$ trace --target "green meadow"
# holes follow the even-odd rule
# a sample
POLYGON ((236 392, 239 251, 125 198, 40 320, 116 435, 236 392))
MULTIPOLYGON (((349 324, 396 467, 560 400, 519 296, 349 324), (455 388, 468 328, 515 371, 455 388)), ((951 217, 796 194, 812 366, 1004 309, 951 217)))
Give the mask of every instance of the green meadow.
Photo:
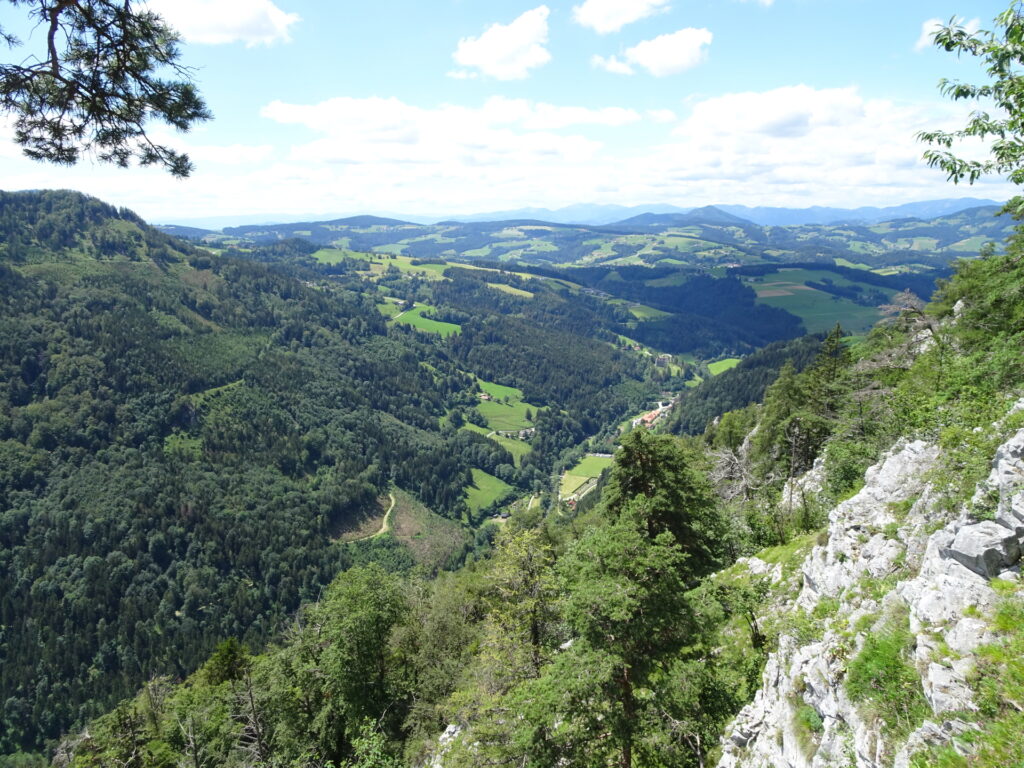
POLYGON ((759 303, 781 308, 801 318, 809 333, 826 332, 839 323, 848 331, 856 333, 866 332, 883 316, 876 307, 865 307, 844 298, 811 288, 804 281, 820 282, 826 277, 839 286, 863 285, 866 289, 877 290, 892 296, 893 291, 859 283, 836 273, 826 271, 784 268, 775 273, 747 282, 757 291, 759 303))
MULTIPOLYGON (((493 430, 508 431, 523 429, 533 426, 533 422, 527 418, 527 410, 535 414, 542 409, 523 401, 523 393, 519 389, 478 379, 479 388, 492 397, 490 401, 481 400, 477 405, 477 409, 486 420, 489 428, 493 430)), ((510 449, 514 454, 517 449, 510 449)))
POLYGON ((612 464, 612 457, 585 456, 575 466, 563 473, 560 483, 560 496, 565 497, 571 495, 591 479, 599 477, 604 470, 612 464))
POLYGON ((500 479, 481 470, 472 468, 472 484, 466 488, 465 492, 467 504, 473 513, 479 512, 504 498, 512 492, 512 487, 500 479))
POLYGON ((395 316, 396 322, 407 324, 425 332, 436 333, 444 337, 461 332, 461 325, 439 321, 425 316, 422 313, 433 311, 434 308, 427 305, 420 305, 395 316))
POLYGON ((727 370, 729 370, 734 367, 740 362, 740 358, 726 358, 708 364, 708 371, 714 376, 716 376, 727 370))

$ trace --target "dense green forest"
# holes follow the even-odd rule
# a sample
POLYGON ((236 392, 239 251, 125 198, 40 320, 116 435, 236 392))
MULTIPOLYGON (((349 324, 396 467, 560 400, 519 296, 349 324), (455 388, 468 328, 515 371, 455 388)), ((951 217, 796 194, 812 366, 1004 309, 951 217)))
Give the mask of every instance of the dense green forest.
POLYGON ((745 357, 733 368, 702 382, 695 388, 686 392, 671 414, 666 427, 667 431, 693 435, 703 433, 710 422, 725 413, 761 402, 769 385, 773 383, 784 365, 789 361, 799 373, 812 362, 820 348, 820 339, 814 336, 806 336, 787 342, 775 342, 745 357))
POLYGON ((423 760, 448 728, 446 764, 701 765, 713 757, 720 729, 750 697, 780 627, 759 620, 755 607, 770 587, 754 578, 720 575, 737 557, 771 547, 787 552, 821 527, 827 502, 854 491, 866 467, 899 435, 921 433, 957 447, 951 487, 967 493, 986 466, 974 428, 995 418, 1019 374, 1018 247, 963 266, 926 312, 915 305, 852 347, 840 332, 777 343, 685 396, 663 428, 696 437, 628 433, 597 493, 574 511, 549 496, 551 472, 587 440, 609 441, 621 420, 685 379, 619 344, 618 332, 645 323, 603 291, 547 276, 425 264, 419 272, 389 267, 369 275, 361 258, 322 263, 299 242, 217 256, 156 233, 132 215, 77 194, 42 192, 3 196, 4 247, 2 261, 4 398, 0 416, 3 751, 29 753, 58 747, 58 765, 402 765, 423 760), (337 535, 377 506, 393 488, 466 527, 466 543, 446 560, 457 572, 437 576, 392 536, 347 543, 337 535), (478 399, 482 380, 494 391, 521 392, 533 431, 521 456, 489 437, 478 399), (466 489, 481 470, 543 504, 520 504, 502 529, 467 504, 466 489), (459 330, 447 337, 387 319, 381 301, 431 305, 433 317, 459 330), (780 505, 783 485, 823 456, 826 470, 822 498, 780 505))
MULTIPOLYGON (((838 329, 826 338, 768 350, 747 375, 782 364, 762 403, 730 411, 696 439, 634 431, 625 436, 597 505, 587 512, 544 515, 540 509, 516 512, 498 537, 493 556, 431 581, 361 565, 339 576, 319 601, 302 609, 289 629, 265 653, 253 654, 235 639, 221 644, 198 672, 182 682, 156 676, 133 698, 91 724, 88 735, 69 736, 59 751, 59 765, 98 766, 133 760, 138 765, 412 766, 441 753, 444 766, 526 765, 704 766, 713 763, 723 727, 755 691, 763 663, 782 632, 812 632, 815 616, 771 617, 760 610, 773 591, 791 589, 729 564, 754 551, 799 579, 799 554, 817 539, 827 504, 856 490, 866 467, 899 436, 923 437, 945 446, 943 509, 969 501, 1000 437, 981 430, 1006 411, 1024 367, 1017 351, 1024 331, 1019 293, 1024 279, 1016 242, 1008 254, 965 264, 924 313, 912 308, 851 349, 838 329), (818 459, 825 461, 820 497, 779 504, 783 485, 818 459)), ((1009 753, 1003 736, 1020 717, 1012 702, 1001 701, 979 720, 980 765, 995 766, 1009 753)), ((978 671, 984 684, 1001 690, 1020 683, 1020 665, 1000 656, 978 671)))
MULTIPOLYGON (((526 492, 544 485, 560 452, 642 405, 655 391, 650 365, 601 341, 531 324, 499 313, 468 323, 465 338, 481 338, 472 350, 385 320, 377 308, 378 287, 360 280, 313 285, 301 263, 277 267, 256 262, 301 256, 301 247, 276 247, 241 260, 214 256, 153 231, 132 214, 73 193, 41 192, 0 196, 1 368, 0 461, 0 606, 3 709, 0 749, 35 748, 130 693, 153 674, 186 675, 226 636, 261 646, 302 602, 312 600, 338 571, 367 558, 367 546, 337 544, 335 532, 366 513, 393 485, 411 492, 432 510, 470 526, 480 522, 465 503, 472 470, 483 470, 526 492), (521 467, 502 445, 445 421, 452 412, 469 413, 476 402, 477 375, 522 387, 539 405, 537 447, 521 467), (518 358, 488 356, 495 338, 515 338, 518 358), (559 343, 567 348, 558 361, 542 357, 559 343)), ((372 542, 376 557, 396 568, 412 566, 409 555, 384 541, 372 542)))

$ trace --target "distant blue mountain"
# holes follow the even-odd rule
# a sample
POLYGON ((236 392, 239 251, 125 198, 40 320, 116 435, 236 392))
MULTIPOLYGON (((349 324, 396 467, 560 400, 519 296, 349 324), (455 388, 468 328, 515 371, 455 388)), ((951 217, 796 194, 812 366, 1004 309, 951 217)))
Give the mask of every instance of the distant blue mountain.
MULTIPOLYGON (((722 204, 709 206, 762 226, 847 223, 873 223, 902 218, 913 218, 929 219, 980 206, 1001 205, 997 201, 974 198, 961 198, 916 202, 887 207, 838 208, 817 206, 806 208, 762 207, 722 204)), ((663 204, 626 206, 618 205, 576 204, 558 209, 528 208, 463 215, 449 216, 445 220, 467 223, 527 219, 540 220, 552 223, 602 226, 626 222, 641 214, 684 214, 700 209, 663 204)), ((423 219, 414 217, 417 222, 423 219)))
POLYGON ((717 206, 706 206, 683 213, 646 213, 617 222, 609 226, 616 227, 633 227, 662 229, 666 227, 696 225, 737 226, 741 227, 754 226, 753 222, 730 213, 717 206))
POLYGON ((717 205, 718 208, 764 226, 785 226, 807 224, 874 223, 908 218, 931 219, 976 207, 1002 205, 997 201, 973 198, 958 198, 908 203, 889 207, 862 207, 854 209, 847 209, 815 206, 801 209, 774 207, 751 207, 740 205, 717 205))
MULTIPOLYGON (((761 207, 724 204, 706 206, 762 226, 783 226, 809 224, 870 223, 906 218, 930 219, 981 206, 1002 205, 997 201, 973 198, 959 198, 917 202, 887 207, 862 207, 852 209, 816 206, 807 208, 761 207)), ((446 222, 474 223, 509 221, 532 221, 589 226, 605 226, 630 220, 642 214, 685 214, 702 209, 662 204, 628 206, 605 204, 576 204, 554 210, 543 208, 528 208, 463 215, 450 215, 440 219, 446 222)), ((327 217, 284 217, 248 215, 233 218, 221 217, 207 219, 181 220, 176 224, 213 229, 228 225, 233 229, 248 225, 247 229, 266 229, 279 224, 303 222, 343 222, 377 217, 354 216, 347 219, 327 217)), ((388 221, 425 224, 428 217, 388 213, 388 221)))

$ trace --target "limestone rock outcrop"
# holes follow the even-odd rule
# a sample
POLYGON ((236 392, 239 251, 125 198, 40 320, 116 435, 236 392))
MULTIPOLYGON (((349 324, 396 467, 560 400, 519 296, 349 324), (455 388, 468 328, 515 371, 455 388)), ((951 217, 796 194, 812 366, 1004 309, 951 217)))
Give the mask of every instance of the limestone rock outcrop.
MULTIPOLYGON (((998 599, 989 582, 994 577, 1018 580, 1024 527, 1024 433, 1023 429, 998 448, 986 484, 979 488, 971 505, 951 521, 937 503, 941 490, 931 478, 940 458, 939 448, 921 441, 899 443, 866 473, 863 489, 830 511, 827 543, 814 547, 803 565, 803 585, 794 607, 806 619, 818 616, 812 636, 782 629, 777 650, 770 655, 755 699, 741 711, 724 738, 719 768, 823 768, 827 766, 867 768, 908 768, 913 753, 930 745, 953 743, 972 726, 961 715, 976 708, 969 682, 976 649, 991 640, 986 619, 998 599), (913 660, 931 716, 898 743, 888 743, 883 725, 849 698, 846 685, 848 663, 863 647, 867 637, 898 619, 912 636, 913 660), (812 732, 800 724, 798 712, 810 707, 822 724, 812 732), (987 509, 993 519, 979 520, 987 509)), ((818 476, 807 485, 821 487, 818 476)))

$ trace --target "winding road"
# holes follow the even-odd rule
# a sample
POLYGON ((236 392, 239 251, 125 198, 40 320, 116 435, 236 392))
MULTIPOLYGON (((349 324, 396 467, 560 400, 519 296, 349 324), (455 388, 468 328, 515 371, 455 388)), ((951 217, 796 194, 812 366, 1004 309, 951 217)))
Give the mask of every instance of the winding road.
POLYGON ((393 494, 389 492, 390 505, 385 514, 380 530, 369 535, 349 540, 352 541, 358 541, 370 539, 386 534, 391 530, 391 518, 392 512, 396 504, 396 500, 393 494))

